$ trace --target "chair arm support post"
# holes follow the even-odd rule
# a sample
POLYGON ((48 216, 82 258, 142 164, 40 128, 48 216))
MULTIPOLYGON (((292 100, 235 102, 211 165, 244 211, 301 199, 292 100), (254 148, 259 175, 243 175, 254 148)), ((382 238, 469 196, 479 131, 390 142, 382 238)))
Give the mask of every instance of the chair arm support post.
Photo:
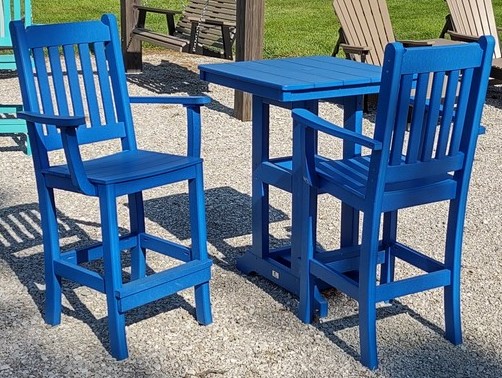
POLYGON ((230 26, 226 25, 227 24, 222 24, 221 27, 223 46, 224 52, 224 56, 226 59, 233 60, 232 45, 230 31, 230 26))
POLYGON ((201 157, 201 126, 200 105, 187 105, 187 144, 187 155, 191 157, 201 157))
POLYGON ((439 36, 439 38, 444 38, 448 31, 453 29, 454 28, 453 26, 451 14, 448 14, 445 18, 445 23, 441 32, 439 36))
POLYGON ((293 115, 293 119, 302 125, 335 137, 358 144, 359 145, 375 150, 382 150, 382 144, 380 142, 368 137, 350 130, 346 129, 331 123, 312 113, 304 109, 295 109, 292 111, 293 115))
POLYGON ((21 111, 17 113, 19 119, 23 119, 31 123, 53 125, 60 130, 63 147, 72 183, 84 194, 91 195, 96 195, 96 187, 90 183, 85 172, 80 152, 77 134, 78 127, 85 124, 85 117, 81 116, 56 116, 44 115, 32 112, 21 111))

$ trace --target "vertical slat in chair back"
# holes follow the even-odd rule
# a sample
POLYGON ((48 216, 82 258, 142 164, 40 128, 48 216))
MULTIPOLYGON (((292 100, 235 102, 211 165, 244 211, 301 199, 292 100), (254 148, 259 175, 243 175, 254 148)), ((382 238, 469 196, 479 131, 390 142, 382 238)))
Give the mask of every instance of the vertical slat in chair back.
MULTIPOLYGON (((95 21, 68 24, 44 25, 31 26, 25 30, 22 22, 13 22, 10 27, 18 29, 13 35, 16 40, 14 49, 20 78, 25 111, 37 111, 47 115, 86 116, 87 124, 78 129, 79 144, 89 143, 117 138, 122 138, 122 147, 127 150, 136 148, 125 75, 120 47, 114 41, 119 40, 116 24, 106 24, 106 17, 105 22, 95 21), (30 59, 30 53, 33 57, 33 65, 30 59)), ((37 129, 39 140, 47 151, 62 148, 61 138, 56 128, 51 125, 40 125, 37 129)))
MULTIPOLYGON (((338 17, 346 39, 348 44, 358 46, 368 47, 371 49, 366 58, 367 63, 378 65, 382 65, 385 46, 389 43, 395 41, 388 9, 385 0, 333 0, 333 6, 338 17)), ((359 56, 354 57, 360 61, 359 56)))
POLYGON ((491 65, 491 58, 494 42, 492 37, 482 37, 479 43, 488 44, 487 55, 477 43, 443 47, 425 47, 406 49, 401 46, 389 45, 388 49, 397 57, 383 67, 382 86, 375 131, 375 138, 383 142, 385 151, 380 164, 388 164, 386 183, 410 180, 420 180, 429 179, 466 168, 466 164, 471 164, 478 133, 491 65), (410 133, 406 132, 409 123, 410 133))
POLYGON ((488 35, 492 35, 495 39, 495 45, 494 58, 500 58, 502 55, 495 19, 492 2, 491 0, 447 0, 447 2, 450 12, 453 25, 456 32, 463 34, 475 36, 488 35))
MULTIPOLYGON (((202 17, 208 19, 227 22, 235 25, 236 21, 236 0, 190 0, 184 9, 183 14, 176 26, 176 32, 182 35, 184 39, 189 40, 192 33, 190 18, 198 20, 202 17)), ((220 26, 201 24, 198 33, 198 42, 205 46, 213 47, 219 50, 223 50, 223 44, 221 28, 220 26)), ((235 33, 235 27, 231 32, 231 39, 233 40, 235 33)))

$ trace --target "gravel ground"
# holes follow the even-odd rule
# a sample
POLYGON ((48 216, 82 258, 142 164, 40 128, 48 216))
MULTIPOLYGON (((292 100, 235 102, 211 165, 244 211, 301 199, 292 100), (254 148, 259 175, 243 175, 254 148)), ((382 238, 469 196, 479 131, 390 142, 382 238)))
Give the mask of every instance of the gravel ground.
MULTIPOLYGON (((250 196, 251 123, 239 121, 232 117, 233 93, 230 89, 202 82, 198 78, 197 65, 217 60, 168 52, 161 55, 147 55, 144 73, 129 77, 131 95, 162 94, 207 94, 214 100, 203 112, 203 142, 209 250, 214 262, 211 290, 214 323, 206 327, 198 325, 194 318, 192 289, 128 313, 127 333, 130 358, 118 363, 107 353, 108 341, 104 295, 66 282, 62 324, 56 327, 47 326, 42 318, 44 296, 43 263, 37 198, 31 159, 22 153, 9 136, 0 139, 0 377, 118 376, 159 377, 502 377, 502 275, 501 208, 502 154, 495 153, 502 144, 502 87, 491 87, 483 119, 488 131, 480 140, 473 173, 465 231, 463 266, 462 305, 465 343, 457 348, 443 338, 442 293, 438 290, 407 297, 378 309, 378 336, 380 368, 371 373, 358 362, 357 303, 335 291, 329 292, 329 316, 312 325, 304 325, 296 316, 297 298, 260 277, 242 275, 235 267, 236 261, 251 245, 250 196)), ((185 144, 184 110, 178 107, 134 105, 138 142, 141 147, 161 151, 183 151, 185 144)), ((185 185, 175 185, 145 192, 148 232, 189 244, 185 185), (173 218, 167 209, 176 208, 173 218)), ((99 238, 99 219, 96 200, 59 192, 57 198, 64 244, 68 246, 99 238)), ((445 227, 446 207, 440 204, 404 211, 401 220, 400 238, 439 257, 445 227)), ((287 244, 290 234, 290 194, 271 189, 272 244, 287 244)), ((338 208, 330 198, 320 197, 319 242, 325 249, 336 246, 338 208)), ((287 153, 291 147, 291 124, 288 110, 272 109, 272 155, 287 153)), ((20 100, 16 78, 1 78, 0 102, 7 103, 20 100)), ((322 103, 320 111, 325 118, 340 122, 342 113, 335 104, 322 103)), ((120 225, 127 228, 127 208, 125 199, 119 201, 120 225)), ((166 262, 153 256, 147 263, 152 270, 164 269, 166 262)), ((91 155, 111 147, 105 145, 84 153, 91 155)), ((371 127, 372 117, 369 113, 364 126, 371 127)))

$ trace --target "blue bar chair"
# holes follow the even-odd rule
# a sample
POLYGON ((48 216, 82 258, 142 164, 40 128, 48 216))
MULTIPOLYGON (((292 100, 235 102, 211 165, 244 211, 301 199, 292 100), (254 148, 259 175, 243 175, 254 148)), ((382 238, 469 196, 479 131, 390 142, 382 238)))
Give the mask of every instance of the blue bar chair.
MULTIPOLYGON (((195 287, 196 318, 200 324, 212 323, 209 290, 211 262, 207 254, 202 161, 200 156, 201 140, 200 107, 210 101, 204 96, 135 98, 128 95, 116 18, 112 15, 104 15, 100 21, 95 21, 25 27, 21 21, 14 21, 10 25, 24 108, 19 117, 27 121, 37 185, 42 224, 46 282, 45 321, 53 326, 61 322, 62 277, 105 293, 107 302, 110 346, 112 356, 120 360, 128 357, 125 326, 125 312, 190 287, 195 287), (138 149, 135 138, 130 103, 147 103, 180 104, 187 109, 188 137, 188 152, 183 156, 138 149), (181 181, 188 181, 192 248, 146 234, 142 191, 181 181), (79 193, 99 198, 101 222, 102 243, 61 253, 58 232, 54 189, 79 193), (146 250, 157 252, 181 261, 176 267, 146 276, 146 250), (81 157, 80 145, 99 142, 118 138, 120 147, 113 153, 86 160, 81 157), (116 198, 127 194, 129 201, 130 233, 119 236, 116 198), (121 250, 131 250, 131 280, 124 283, 122 279, 121 250), (66 164, 51 164, 49 152, 63 148, 66 164), (88 269, 80 264, 102 258, 104 274, 88 269)), ((167 127, 160 125, 159 137, 167 127)))
POLYGON ((314 291, 317 285, 334 287, 358 301, 361 363, 372 369, 377 367, 376 303, 444 286, 445 337, 454 344, 462 343, 460 308, 460 283, 462 236, 469 182, 488 82, 494 45, 493 37, 480 37, 478 43, 446 46, 405 48, 399 43, 389 44, 386 48, 376 122, 373 138, 334 125, 305 110, 293 109, 294 129, 294 169, 293 244, 301 258, 299 318, 310 324, 314 314, 314 291), (450 201, 443 262, 398 241, 398 210, 439 201, 450 201), (315 203, 317 192, 326 192, 363 213, 363 221, 360 240, 357 244, 336 251, 316 252, 315 203), (369 153, 336 160, 316 155, 315 137, 318 132, 368 148, 369 153), (403 260, 422 271, 418 275, 398 280, 394 279, 395 259, 403 260), (410 132, 405 131, 411 120, 410 132), (378 265, 381 270, 377 277, 378 265))

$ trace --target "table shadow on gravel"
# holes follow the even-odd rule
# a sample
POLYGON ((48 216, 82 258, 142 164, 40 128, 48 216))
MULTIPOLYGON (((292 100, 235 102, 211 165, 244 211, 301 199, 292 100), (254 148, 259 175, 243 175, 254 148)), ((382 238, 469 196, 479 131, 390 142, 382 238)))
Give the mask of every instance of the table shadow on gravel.
MULTIPOLYGON (((251 216, 251 208, 252 200, 249 195, 240 192, 229 186, 205 189, 206 217, 208 243, 214 246, 219 255, 211 257, 214 263, 221 268, 237 274, 241 274, 236 267, 236 260, 250 249, 252 229, 251 216), (232 245, 232 239, 247 236, 247 240, 243 246, 241 240, 238 246, 232 245)), ((145 217, 160 226, 182 241, 190 240, 188 193, 174 195, 145 200, 145 217)), ((244 275, 248 281, 283 305, 286 310, 295 312, 297 308, 297 301, 295 296, 279 286, 256 274, 244 275)), ((270 223, 285 221, 289 220, 288 214, 270 205, 269 210, 270 223)), ((271 248, 277 248, 291 244, 289 238, 280 239, 270 235, 269 239, 271 248)), ((285 230, 290 232, 290 225, 286 224, 285 230)))
MULTIPOLYGON (((193 96, 208 95, 210 91, 208 83, 200 79, 197 73, 177 64, 162 60, 158 66, 147 62, 143 63, 143 73, 127 74, 127 81, 132 84, 136 85, 158 95, 164 95, 185 94, 193 96)), ((210 109, 232 115, 234 111, 232 108, 228 107, 213 99, 206 107, 210 109)))
MULTIPOLYGON (((206 218, 208 243, 214 246, 224 257, 220 258, 212 256, 214 262, 224 269, 236 271, 235 265, 237 260, 251 245, 239 246, 234 246, 228 241, 234 238, 248 235, 251 244, 252 225, 251 220, 251 208, 252 200, 250 196, 240 192, 229 186, 205 189, 206 218)), ((164 228, 181 241, 190 239, 190 235, 188 197, 187 193, 173 195, 152 199, 145 201, 145 212, 148 219, 164 228)), ((288 216, 282 211, 271 206, 269 210, 271 223, 287 220, 288 216)), ((284 244, 284 240, 271 238, 271 245, 284 244)))

